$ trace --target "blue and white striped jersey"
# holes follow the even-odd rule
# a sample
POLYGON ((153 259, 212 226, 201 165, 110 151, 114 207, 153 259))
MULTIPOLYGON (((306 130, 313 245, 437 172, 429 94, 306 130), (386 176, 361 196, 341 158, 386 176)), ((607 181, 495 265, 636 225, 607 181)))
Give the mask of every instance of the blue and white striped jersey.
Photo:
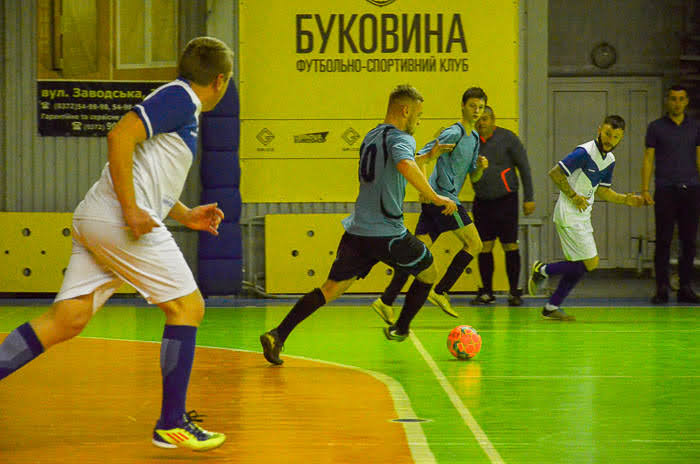
POLYGON ((569 184, 576 193, 588 199, 589 207, 580 213, 570 198, 560 192, 554 211, 553 219, 555 223, 566 226, 589 221, 596 191, 599 186, 607 187, 611 186, 613 170, 615 165, 615 157, 611 151, 605 155, 601 154, 594 140, 579 146, 558 163, 566 174, 569 184))
MULTIPOLYGON (((133 177, 137 206, 149 212, 156 221, 161 222, 169 213, 180 197, 188 172, 196 155, 198 130, 198 118, 201 111, 201 102, 186 80, 180 78, 163 85, 155 90, 132 109, 142 121, 146 130, 147 139, 137 145, 133 155, 133 177)), ((115 193, 107 162, 99 180, 91 188, 76 210, 75 217, 96 218, 110 222, 123 223, 122 210, 115 193)))

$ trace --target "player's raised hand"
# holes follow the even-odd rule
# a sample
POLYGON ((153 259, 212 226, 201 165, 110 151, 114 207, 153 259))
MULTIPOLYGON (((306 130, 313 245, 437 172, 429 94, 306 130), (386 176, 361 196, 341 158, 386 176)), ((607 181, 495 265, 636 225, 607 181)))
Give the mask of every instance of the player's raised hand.
POLYGON ((124 219, 127 224, 127 228, 132 233, 134 237, 138 239, 139 237, 148 233, 154 228, 160 226, 150 215, 148 212, 140 208, 136 207, 137 208, 124 213, 124 219))
POLYGON ((477 159, 477 164, 476 162, 477 169, 484 169, 488 168, 489 163, 487 158, 483 155, 479 155, 477 159))
POLYGON ((431 149, 428 153, 428 159, 434 159, 446 152, 452 151, 456 144, 440 144, 438 139, 435 139, 433 147, 431 149))
POLYGON ((218 234, 218 228, 221 222, 224 218, 224 214, 222 210, 218 208, 218 203, 211 203, 209 204, 201 205, 193 208, 188 212, 186 226, 192 229, 197 230, 205 231, 217 236, 218 234))
POLYGON ((648 203, 645 200, 645 198, 639 195, 631 194, 627 194, 625 197, 625 203, 627 206, 636 207, 643 206, 648 203))
POLYGON ((451 215, 457 210, 457 206, 455 202, 449 198, 441 195, 437 195, 437 199, 432 202, 438 206, 444 206, 442 213, 444 215, 451 215))

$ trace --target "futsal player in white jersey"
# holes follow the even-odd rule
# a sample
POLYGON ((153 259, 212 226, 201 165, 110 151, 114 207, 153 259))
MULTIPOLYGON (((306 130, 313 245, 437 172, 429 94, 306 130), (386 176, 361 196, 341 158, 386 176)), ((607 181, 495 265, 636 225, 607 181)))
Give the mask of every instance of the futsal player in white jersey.
POLYGON ((624 137, 625 122, 622 117, 615 115, 608 115, 598 129, 596 139, 580 145, 550 170, 549 175, 560 191, 559 197, 555 206, 553 218, 566 260, 559 262, 545 264, 540 261, 534 263, 528 285, 529 293, 534 296, 539 288, 548 276, 558 274, 562 276, 556 289, 543 309, 542 314, 545 318, 566 321, 576 320, 559 307, 562 302, 586 272, 590 272, 597 267, 599 260, 591 222, 591 212, 595 196, 605 201, 633 206, 641 206, 645 203, 642 197, 631 193, 620 194, 612 190, 611 185, 615 159, 612 151, 624 137))
POLYGON ((179 78, 158 88, 122 117, 107 136, 108 160, 99 180, 93 185, 75 211, 72 224, 73 249, 61 288, 50 311, 13 330, 0 346, 0 380, 15 371, 54 345, 78 335, 94 314, 124 281, 129 283, 151 303, 160 307, 166 315, 160 358, 163 387, 161 415, 154 429, 152 443, 162 448, 183 447, 201 451, 218 447, 225 441, 225 435, 204 430, 197 423, 202 419, 194 411, 186 412, 185 399, 194 355, 196 331, 204 315, 204 301, 186 261, 163 221, 167 216, 192 229, 206 231, 215 235, 224 213, 214 204, 201 205, 190 209, 178 200, 197 149, 198 119, 200 112, 213 110, 226 91, 232 74, 233 53, 222 41, 207 37, 198 37, 188 43, 178 62, 179 78))

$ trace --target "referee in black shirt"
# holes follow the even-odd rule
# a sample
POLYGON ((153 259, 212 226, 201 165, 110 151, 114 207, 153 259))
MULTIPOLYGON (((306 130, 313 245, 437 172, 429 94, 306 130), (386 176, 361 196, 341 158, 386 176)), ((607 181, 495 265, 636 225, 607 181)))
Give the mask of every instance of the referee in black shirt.
POLYGON ((655 205, 656 236, 654 261, 657 290, 651 301, 655 304, 661 304, 669 301, 669 262, 670 248, 675 223, 678 223, 678 234, 681 245, 681 252, 678 266, 680 282, 680 287, 677 294, 677 301, 698 304, 700 299, 691 287, 696 245, 698 222, 700 215, 700 127, 697 121, 684 113, 689 101, 686 88, 675 84, 668 91, 666 97, 667 114, 649 124, 646 134, 642 176, 642 194, 646 203, 655 205), (649 191, 650 177, 655 170, 655 191, 653 201, 649 191))
POLYGON ((474 222, 484 245, 478 257, 479 269, 483 285, 471 304, 488 304, 495 301, 492 285, 494 262, 492 251, 495 239, 499 239, 505 252, 505 266, 510 288, 509 305, 518 306, 522 304, 521 291, 518 287, 521 263, 518 241, 518 177, 516 167, 522 181, 524 193, 523 212, 526 216, 532 214, 535 208, 532 180, 526 150, 517 136, 509 130, 495 125, 495 117, 492 107, 486 106, 476 128, 481 138, 481 154, 488 159, 489 165, 480 180, 473 184, 475 195, 473 207, 474 222))

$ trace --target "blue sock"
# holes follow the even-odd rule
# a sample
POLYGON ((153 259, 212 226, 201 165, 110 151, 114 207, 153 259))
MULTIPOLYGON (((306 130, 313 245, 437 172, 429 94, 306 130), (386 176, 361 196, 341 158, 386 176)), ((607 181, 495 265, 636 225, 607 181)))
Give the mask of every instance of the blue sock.
POLYGON ((44 352, 44 349, 31 325, 27 322, 11 332, 0 345, 0 379, 3 379, 29 362, 44 352))
POLYGON ((582 261, 561 261, 557 262, 548 264, 544 266, 546 275, 550 276, 553 275, 565 274, 571 272, 578 272, 582 265, 585 273, 585 266, 582 261))
POLYGON ((568 295, 585 273, 587 269, 581 260, 576 262, 568 262, 571 264, 577 266, 571 266, 571 270, 562 276, 555 291, 549 299, 549 303, 558 307, 568 295))
POLYGON ((186 395, 193 362, 197 328, 193 326, 165 325, 161 347, 161 353, 160 360, 163 379, 163 390, 161 416, 159 422, 159 427, 172 428, 179 425, 185 412, 186 395))

